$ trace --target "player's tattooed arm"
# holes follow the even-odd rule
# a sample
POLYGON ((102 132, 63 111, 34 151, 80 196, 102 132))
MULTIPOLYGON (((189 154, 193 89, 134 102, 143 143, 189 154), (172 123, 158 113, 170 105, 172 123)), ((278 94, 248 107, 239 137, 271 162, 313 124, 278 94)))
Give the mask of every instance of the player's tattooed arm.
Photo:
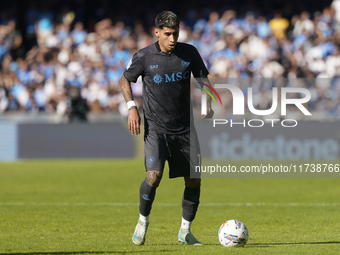
MULTIPOLYGON (((207 96, 207 114, 202 116, 203 120, 205 118, 212 118, 212 117, 214 114, 214 112, 211 107, 211 97, 209 96, 207 96)), ((212 93, 211 89, 203 84, 209 84, 207 85, 212 86, 208 78, 201 78, 201 82, 200 82, 203 86, 203 88, 211 93, 212 93)), ((202 94, 207 94, 206 92, 202 90, 202 94)))
MULTIPOLYGON (((129 109, 128 123, 129 131, 130 129, 132 135, 136 135, 140 134, 140 126, 141 120, 137 107, 134 106, 129 109)), ((120 85, 121 91, 126 102, 128 102, 134 100, 131 87, 131 83, 122 75, 120 82, 120 85)))
POLYGON ((126 79, 124 75, 123 74, 120 80, 120 85, 121 91, 126 102, 128 102, 134 100, 131 87, 131 83, 126 79))

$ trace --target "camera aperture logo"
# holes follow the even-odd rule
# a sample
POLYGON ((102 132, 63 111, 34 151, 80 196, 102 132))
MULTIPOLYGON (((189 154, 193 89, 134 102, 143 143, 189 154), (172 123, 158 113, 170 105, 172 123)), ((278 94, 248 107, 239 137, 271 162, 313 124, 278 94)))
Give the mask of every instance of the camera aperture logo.
MULTIPOLYGON (((199 85, 201 85, 197 88, 200 89, 202 91, 206 92, 212 99, 214 101, 215 105, 217 105, 216 101, 213 95, 207 90, 202 87, 205 86, 215 93, 215 94, 218 98, 221 105, 222 106, 223 106, 222 103, 221 99, 219 95, 215 89, 211 86, 207 84, 202 82, 198 82, 199 85)), ((206 108, 205 110, 205 115, 206 113, 206 108)), ((203 104, 202 105, 203 107, 203 104)), ((205 105, 206 107, 206 104, 205 105)), ((203 110, 202 111, 203 113, 203 110)))
MULTIPOLYGON (((281 100, 281 116, 287 115, 287 105, 295 105, 304 115, 309 116, 313 115, 305 108, 303 104, 308 102, 311 98, 311 92, 304 88, 298 87, 282 87, 280 92, 281 100), (302 98, 289 98, 288 93, 299 93, 302 98)), ((235 85, 227 84, 216 84, 214 88, 225 88, 230 91, 233 99, 233 115, 245 115, 245 97, 243 91, 235 85)), ((247 103, 249 111, 254 115, 263 116, 271 115, 275 112, 278 106, 278 88, 272 88, 272 105, 270 109, 262 110, 255 109, 253 102, 253 96, 252 88, 248 86, 247 93, 247 103)), ((217 125, 224 125, 229 123, 231 128, 236 125, 246 127, 246 125, 250 127, 262 127, 265 123, 271 123, 271 127, 274 127, 276 122, 280 121, 280 119, 251 119, 247 121, 245 119, 241 122, 236 122, 232 120, 222 119, 213 119, 213 128, 217 125)), ((216 106, 216 101, 212 94, 207 90, 203 88, 198 88, 208 93, 201 95, 201 114, 206 116, 207 112, 207 94, 214 100, 216 106)), ((284 119, 280 122, 282 127, 295 127, 299 123, 294 119, 284 119)), ((219 100, 222 106, 221 98, 213 87, 204 83, 199 82, 200 85, 205 86, 215 93, 219 100)))

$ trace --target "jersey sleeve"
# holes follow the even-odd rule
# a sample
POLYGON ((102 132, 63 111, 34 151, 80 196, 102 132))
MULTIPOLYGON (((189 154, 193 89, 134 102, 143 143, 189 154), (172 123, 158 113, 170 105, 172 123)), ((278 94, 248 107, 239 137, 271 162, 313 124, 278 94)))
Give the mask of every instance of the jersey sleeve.
POLYGON ((124 77, 130 82, 131 82, 135 83, 140 75, 142 75, 143 71, 143 65, 142 65, 140 57, 139 58, 138 53, 139 52, 135 53, 132 59, 131 59, 124 72, 124 77))
POLYGON ((209 72, 206 67, 199 53, 195 47, 193 47, 193 61, 192 72, 194 77, 197 78, 206 78, 209 73, 209 72))

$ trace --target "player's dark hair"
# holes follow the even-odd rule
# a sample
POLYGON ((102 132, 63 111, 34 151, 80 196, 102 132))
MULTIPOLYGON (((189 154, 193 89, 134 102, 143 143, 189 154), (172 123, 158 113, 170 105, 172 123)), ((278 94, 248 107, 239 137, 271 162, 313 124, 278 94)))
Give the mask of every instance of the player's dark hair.
POLYGON ((156 28, 163 29, 163 27, 173 28, 174 29, 179 27, 180 20, 176 14, 170 11, 164 11, 160 13, 156 16, 155 23, 156 28))

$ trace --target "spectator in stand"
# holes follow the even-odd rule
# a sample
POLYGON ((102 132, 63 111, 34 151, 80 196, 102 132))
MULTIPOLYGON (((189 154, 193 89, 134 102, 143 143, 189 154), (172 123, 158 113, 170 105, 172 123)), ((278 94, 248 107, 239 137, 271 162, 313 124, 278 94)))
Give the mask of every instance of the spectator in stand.
MULTIPOLYGON (((6 104, 6 111, 40 111, 65 113, 70 94, 66 93, 72 88, 78 89, 89 110, 119 112, 123 115, 127 113, 123 98, 118 88, 118 80, 133 55, 137 50, 155 42, 147 22, 138 21, 134 23, 122 14, 119 22, 97 15, 99 22, 82 23, 73 21, 85 20, 67 5, 58 12, 51 11, 50 3, 45 3, 42 9, 38 2, 28 2, 29 8, 23 13, 25 18, 24 29, 26 29, 25 44, 20 43, 20 34, 16 28, 16 24, 10 16, 0 15, 0 113, 6 104), (28 48, 27 55, 22 55, 16 46, 28 48), (33 40, 38 37, 39 45, 33 40)), ((313 99, 310 104, 311 109, 318 110, 323 109, 333 115, 339 98, 340 59, 338 46, 340 42, 340 23, 338 7, 340 1, 333 1, 331 6, 311 15, 307 11, 303 11, 300 16, 282 16, 280 11, 275 11, 275 17, 268 22, 266 18, 274 13, 270 12, 258 17, 258 11, 241 13, 230 9, 222 13, 203 11, 193 8, 188 9, 186 16, 189 23, 181 23, 180 41, 195 45, 200 52, 212 76, 225 78, 254 77, 266 78, 279 77, 304 77, 315 78, 328 77, 331 82, 306 85, 313 95, 313 99), (291 24, 286 18, 291 18, 291 24), (322 101, 322 106, 317 105, 322 101)), ((142 92, 142 82, 137 82, 132 89, 137 96, 136 101, 140 103, 142 92)), ((261 103, 261 97, 267 96, 262 87, 253 87, 257 102, 261 103)), ((268 102, 267 97, 262 102, 268 102)))
POLYGON ((40 20, 36 22, 36 33, 37 37, 38 45, 41 46, 46 43, 45 42, 46 38, 52 34, 53 32, 52 19, 53 18, 48 15, 43 15, 40 19, 40 20))
POLYGON ((260 16, 258 19, 258 21, 256 29, 257 35, 262 38, 267 38, 270 34, 270 28, 267 22, 265 17, 264 16, 260 16))
POLYGON ((19 57, 23 57, 24 53, 24 50, 22 44, 22 37, 20 31, 16 30, 16 22, 13 20, 11 20, 7 25, 7 35, 4 41, 4 44, 7 49, 9 52, 13 60, 19 57))
POLYGON ((295 37, 304 32, 307 34, 307 37, 311 36, 314 32, 314 25, 313 21, 309 19, 310 15, 307 11, 301 12, 300 19, 297 20, 294 26, 293 35, 295 37))
POLYGON ((87 36, 87 32, 84 30, 83 23, 81 22, 77 22, 74 27, 74 29, 71 33, 72 38, 75 46, 79 46, 81 44, 85 42, 87 36))
MULTIPOLYGON (((2 113, 7 109, 8 105, 8 101, 9 101, 7 97, 6 96, 6 90, 2 87, 0 87, 0 113, 2 113)), ((1 76, 0 78, 2 78, 1 76)))
POLYGON ((281 39, 285 37, 285 31, 288 27, 289 25, 289 21, 286 19, 282 17, 281 12, 280 10, 276 10, 274 14, 274 18, 273 19, 269 21, 269 25, 274 34, 274 35, 277 39, 281 39))
POLYGON ((40 12, 38 9, 35 1, 27 1, 29 6, 25 13, 25 17, 26 27, 25 32, 26 30, 26 48, 25 46, 26 51, 29 51, 33 46, 37 45, 37 41, 35 23, 39 20, 40 12))

